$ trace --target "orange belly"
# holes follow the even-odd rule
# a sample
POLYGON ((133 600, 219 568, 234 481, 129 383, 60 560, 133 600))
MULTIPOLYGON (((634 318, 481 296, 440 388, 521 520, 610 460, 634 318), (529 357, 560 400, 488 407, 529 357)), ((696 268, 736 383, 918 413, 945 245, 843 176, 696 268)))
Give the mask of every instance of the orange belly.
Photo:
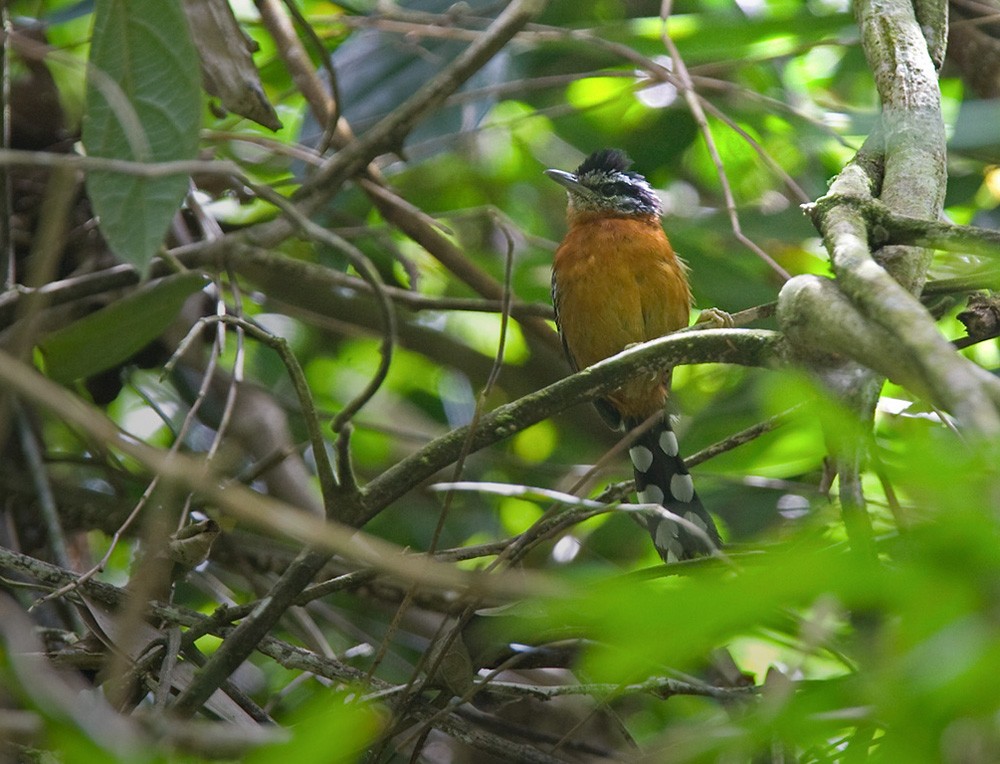
MULTIPOLYGON (((690 312, 691 296, 684 265, 675 255, 658 221, 649 219, 595 218, 576 220, 556 254, 552 266, 560 329, 573 360, 578 368, 583 368, 619 352, 631 344, 647 341, 687 326, 690 312)), ((665 402, 668 373, 632 381, 607 397, 624 418, 643 418, 662 408, 665 402)))

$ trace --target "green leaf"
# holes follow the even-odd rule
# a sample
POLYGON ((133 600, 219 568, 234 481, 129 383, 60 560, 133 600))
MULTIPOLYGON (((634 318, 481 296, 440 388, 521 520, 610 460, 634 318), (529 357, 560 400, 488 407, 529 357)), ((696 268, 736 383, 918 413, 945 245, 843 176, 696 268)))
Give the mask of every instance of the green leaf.
POLYGON ((187 297, 204 287, 208 280, 199 273, 186 273, 150 282, 129 295, 46 337, 38 346, 44 358, 48 377, 62 383, 67 383, 96 374, 123 362, 144 347, 161 333, 177 315, 187 297))
MULTIPOLYGON (((158 162, 191 159, 196 157, 201 110, 199 60, 178 0, 97 0, 90 57, 82 140, 89 156, 126 160, 158 162)), ((145 273, 187 191, 187 176, 144 178, 107 171, 91 171, 87 177, 87 189, 103 233, 115 253, 145 273)))
POLYGON ((314 694, 311 700, 295 711, 288 725, 293 737, 285 743, 263 747, 244 759, 247 764, 269 764, 280 761, 293 761, 297 764, 350 764, 362 760, 365 747, 374 738, 380 727, 380 719, 374 708, 357 702, 355 693, 335 692, 320 688, 320 692, 314 694))

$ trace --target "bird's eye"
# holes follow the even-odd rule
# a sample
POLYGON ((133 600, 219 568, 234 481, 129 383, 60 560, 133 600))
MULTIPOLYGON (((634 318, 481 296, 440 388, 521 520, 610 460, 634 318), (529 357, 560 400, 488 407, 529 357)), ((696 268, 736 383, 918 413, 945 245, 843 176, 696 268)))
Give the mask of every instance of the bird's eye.
POLYGON ((599 193, 603 196, 610 197, 626 197, 634 194, 634 190, 630 184, 622 181, 615 181, 602 184, 598 189, 599 193))

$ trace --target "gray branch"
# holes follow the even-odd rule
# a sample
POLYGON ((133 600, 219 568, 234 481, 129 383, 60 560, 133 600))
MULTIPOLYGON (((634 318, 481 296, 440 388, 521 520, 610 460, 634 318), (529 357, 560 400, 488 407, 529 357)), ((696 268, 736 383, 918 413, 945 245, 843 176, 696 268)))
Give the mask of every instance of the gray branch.
MULTIPOLYGON (((836 281, 825 283, 811 276, 791 280, 779 300, 779 321, 800 356, 813 360, 823 352, 835 352, 902 383, 954 414, 968 430, 985 435, 1000 434, 1000 383, 956 353, 915 297, 923 286, 931 253, 927 248, 890 244, 872 255, 872 243, 913 228, 912 219, 938 220, 946 185, 945 144, 936 69, 920 26, 936 29, 934 48, 947 24, 942 18, 916 18, 908 0, 868 0, 855 6, 864 46, 883 104, 882 127, 873 134, 855 159, 833 183, 829 194, 808 209, 830 254, 836 281)), ((919 245, 942 239, 943 231, 932 228, 928 235, 910 234, 899 238, 919 245)), ((920 9, 925 15, 935 7, 929 3, 920 9)), ((988 237, 972 237, 989 246, 988 237)))

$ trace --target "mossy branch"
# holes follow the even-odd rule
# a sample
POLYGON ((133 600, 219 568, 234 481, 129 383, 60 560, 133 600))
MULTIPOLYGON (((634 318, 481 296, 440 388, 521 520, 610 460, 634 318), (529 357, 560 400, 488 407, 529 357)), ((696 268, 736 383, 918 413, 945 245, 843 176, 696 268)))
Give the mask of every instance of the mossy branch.
POLYGON ((481 449, 575 405, 595 399, 620 386, 629 379, 679 365, 697 363, 729 363, 750 366, 771 366, 781 363, 785 355, 785 345, 781 335, 773 331, 740 329, 687 330, 633 347, 542 389, 496 409, 482 417, 471 437, 466 427, 451 431, 400 462, 369 483, 363 492, 364 513, 358 525, 366 523, 391 503, 456 459, 467 439, 472 451, 481 449))

